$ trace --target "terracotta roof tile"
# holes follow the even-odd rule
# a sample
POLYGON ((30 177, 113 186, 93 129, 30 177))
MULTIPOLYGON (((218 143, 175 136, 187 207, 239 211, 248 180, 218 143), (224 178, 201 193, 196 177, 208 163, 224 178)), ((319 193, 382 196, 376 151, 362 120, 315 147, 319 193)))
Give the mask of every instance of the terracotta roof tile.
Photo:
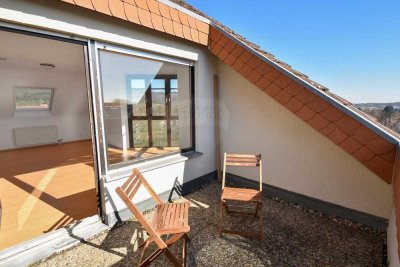
POLYGON ((302 119, 305 121, 312 119, 313 115, 314 117, 316 113, 310 108, 308 106, 304 105, 300 110, 295 113, 297 115, 302 119))
POLYGON ((198 32, 199 36, 199 43, 203 45, 207 45, 209 41, 209 39, 208 35, 202 32, 198 32))
POLYGON ((365 162, 371 159, 376 155, 371 151, 365 147, 363 146, 361 146, 360 149, 359 149, 352 153, 353 158, 354 157, 364 164, 364 162, 365 162))
POLYGON ((112 15, 109 8, 108 1, 109 0, 92 0, 92 2, 94 9, 98 12, 103 13, 108 15, 112 15))
POLYGON ((198 20, 196 20, 197 29, 201 32, 202 32, 208 35, 210 32, 210 26, 206 23, 202 21, 198 20))
MULTIPOLYGON (((248 76, 248 80, 252 83, 255 84, 260 80, 262 76, 256 71, 252 70, 248 76)), ((236 57, 231 56, 234 58, 236 57)))
POLYGON ((379 156, 375 156, 370 160, 365 162, 364 164, 370 169, 377 174, 381 174, 379 175, 388 183, 390 183, 393 172, 393 164, 386 161, 380 157, 379 156))
POLYGON ((138 9, 137 7, 130 4, 124 3, 125 9, 125 14, 128 20, 137 24, 141 24, 139 18, 138 13, 138 9))
POLYGON ((387 153, 380 155, 381 157, 382 158, 390 163, 395 163, 396 157, 396 152, 397 152, 395 148, 393 149, 387 153))
POLYGON ((335 127, 334 125, 330 123, 330 125, 329 123, 326 127, 319 130, 320 133, 326 136, 328 136, 336 129, 336 125, 335 127))
POLYGON ((127 20, 125 13, 124 4, 121 0, 109 0, 109 7, 111 14, 115 17, 122 19, 127 20))
POLYGON ((307 89, 303 89, 303 91, 297 95, 295 97, 304 104, 308 104, 314 101, 317 96, 309 90, 307 89))
POLYGON ((159 2, 154 0, 147 0, 147 5, 149 9, 149 11, 158 15, 161 15, 161 13, 159 9, 159 2))
POLYGON ((285 105, 285 107, 291 111, 291 112, 295 113, 301 109, 304 105, 298 100, 296 98, 292 97, 285 105))
POLYGON ((136 4, 138 7, 139 8, 140 8, 144 10, 149 11, 149 6, 148 8, 147 1, 145 0, 135 0, 136 4))
POLYGON ((343 112, 332 105, 330 104, 328 108, 321 112, 321 115, 327 119, 332 122, 339 120, 340 118, 344 116, 344 112, 343 112))
POLYGON ((241 70, 244 66, 244 64, 240 59, 236 59, 232 66, 232 67, 235 71, 240 72, 241 70))
POLYGON ((192 41, 194 41, 194 42, 198 43, 200 42, 199 39, 199 32, 195 29, 189 27, 191 35, 192 41))
POLYGON ((159 9, 161 14, 164 18, 168 18, 168 19, 172 20, 171 16, 169 11, 170 7, 162 3, 159 3, 159 9))
POLYGON ((94 10, 94 8, 91 0, 74 0, 75 4, 86 8, 94 10))
POLYGON ((340 145, 341 147, 349 153, 351 153, 351 154, 357 151, 361 148, 362 145, 350 137, 347 137, 340 145))
POLYGON ((396 147, 392 144, 388 143, 385 139, 380 136, 378 136, 375 138, 367 144, 365 146, 370 150, 374 152, 379 155, 388 153, 389 152, 396 147))
POLYGON ((310 126, 319 131, 320 131, 327 127, 330 122, 323 117, 317 113, 307 122, 311 125, 310 126))
POLYGON ((275 100, 279 102, 280 104, 284 105, 286 104, 291 100, 292 96, 288 94, 285 90, 280 90, 280 92, 275 96, 275 100))
POLYGON ((197 29, 198 30, 196 22, 196 19, 190 16, 187 16, 188 22, 190 27, 194 29, 197 29))
POLYGON ((183 33, 185 39, 192 40, 190 28, 188 26, 182 25, 183 33))
POLYGON ((138 14, 140 22, 143 26, 145 26, 149 28, 153 28, 152 20, 151 15, 152 14, 148 11, 140 8, 138 8, 138 14))
POLYGON ((275 81, 282 75, 283 75, 282 73, 274 68, 272 68, 264 75, 270 79, 270 81, 275 81))
POLYGON ((376 138, 377 138, 378 135, 365 126, 363 125, 362 125, 356 129, 353 134, 352 137, 363 145, 365 145, 369 143, 376 138))
POLYGON ((180 25, 181 23, 179 16, 179 11, 175 9, 171 9, 171 8, 169 9, 172 20, 179 23, 180 25))
POLYGON ((333 132, 329 134, 329 137, 334 143, 339 144, 345 141, 348 136, 343 132, 340 129, 336 128, 335 128, 333 132))
POLYGON ((280 88, 276 85, 272 83, 270 83, 265 89, 264 87, 264 91, 269 95, 272 97, 275 97, 282 89, 280 88))
POLYGON ((151 18, 152 24, 156 30, 161 31, 165 31, 163 25, 163 21, 161 16, 154 13, 151 13, 151 18))
POLYGON ((293 82, 287 86, 288 93, 292 95, 293 96, 295 96, 301 93, 304 89, 300 84, 293 82))
POLYGON ((353 118, 346 114, 339 119, 333 123, 348 135, 351 136, 352 136, 356 130, 360 127, 360 123, 356 122, 353 118))
POLYGON ((252 71, 252 69, 245 64, 241 70, 240 71, 240 75, 241 73, 244 77, 248 78, 248 76, 252 71))
POLYGON ((173 28, 176 36, 184 38, 183 32, 183 28, 181 24, 177 22, 173 21, 173 28))
POLYGON ((229 65, 231 65, 229 66, 233 65, 236 60, 236 56, 235 58, 232 54, 227 54, 229 55, 225 58, 224 62, 229 65))
POLYGON ((190 27, 188 20, 188 15, 182 12, 183 11, 178 11, 179 18, 182 24, 186 26, 190 27))
POLYGON ((217 44, 213 44, 210 50, 214 53, 212 54, 218 55, 221 51, 223 48, 220 44, 216 43, 217 44))
POLYGON ((288 87, 293 81, 293 80, 289 78, 289 77, 285 75, 280 75, 278 79, 273 82, 279 86, 279 87, 284 88, 288 87))
POLYGON ((175 35, 174 28, 173 29, 173 24, 172 20, 168 19, 169 18, 162 17, 163 25, 163 27, 166 33, 168 33, 172 35, 175 35))

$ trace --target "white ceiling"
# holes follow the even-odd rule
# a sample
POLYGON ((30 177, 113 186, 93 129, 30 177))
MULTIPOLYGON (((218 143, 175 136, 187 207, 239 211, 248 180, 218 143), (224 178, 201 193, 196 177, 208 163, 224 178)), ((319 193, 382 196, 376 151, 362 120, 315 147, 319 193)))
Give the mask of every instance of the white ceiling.
POLYGON ((84 73, 85 69, 84 61, 83 46, 81 45, 38 37, 15 33, 0 31, 0 58, 5 58, 8 60, 0 60, 0 68, 21 68, 33 70, 41 70, 40 63, 47 63, 55 65, 55 69, 47 71, 56 71, 78 73, 84 73))

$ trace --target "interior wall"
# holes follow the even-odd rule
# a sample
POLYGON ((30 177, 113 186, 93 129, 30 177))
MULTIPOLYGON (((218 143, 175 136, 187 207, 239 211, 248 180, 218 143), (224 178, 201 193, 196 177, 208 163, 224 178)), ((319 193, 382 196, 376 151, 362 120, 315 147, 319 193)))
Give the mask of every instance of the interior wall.
MULTIPOLYGON (((392 186, 386 183, 343 150, 302 121, 284 107, 246 80, 225 64, 219 62, 221 114, 220 119, 222 144, 221 148, 223 152, 234 153, 261 153, 263 157, 263 181, 268 184, 301 194, 346 207, 385 218, 389 218, 393 203, 392 186)), ((227 171, 252 179, 257 179, 256 172, 232 168, 227 171)))
POLYGON ((59 72, 55 70, 37 70, 0 67, 0 123, 1 127, 0 134, 0 149, 10 149, 15 148, 13 129, 19 127, 28 127, 52 125, 56 125, 59 138, 63 139, 63 142, 81 140, 90 138, 90 127, 85 73, 73 73, 59 72), (38 87, 55 88, 53 99, 53 103, 51 111, 42 111, 38 112, 26 111, 21 111, 15 112, 14 101, 14 86, 29 87, 38 87))

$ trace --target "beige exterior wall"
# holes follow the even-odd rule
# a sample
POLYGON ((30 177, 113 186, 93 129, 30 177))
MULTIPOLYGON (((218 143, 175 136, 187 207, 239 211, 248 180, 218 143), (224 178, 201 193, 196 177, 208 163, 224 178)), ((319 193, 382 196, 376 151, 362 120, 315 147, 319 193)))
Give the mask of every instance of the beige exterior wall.
MULTIPOLYGON (((239 75, 221 61, 219 67, 221 114, 220 120, 221 130, 222 152, 239 153, 261 153, 263 157, 264 182, 284 189, 332 203, 385 218, 389 218, 393 203, 392 186, 386 183, 343 150, 309 126, 277 102, 239 75)), ((249 178, 256 179, 257 174, 248 170, 241 170, 232 168, 229 172, 249 178)))
POLYGON ((389 223, 387 233, 387 254, 388 262, 390 267, 400 267, 400 264, 398 252, 398 244, 397 235, 396 218, 395 207, 393 207, 389 221, 389 223))

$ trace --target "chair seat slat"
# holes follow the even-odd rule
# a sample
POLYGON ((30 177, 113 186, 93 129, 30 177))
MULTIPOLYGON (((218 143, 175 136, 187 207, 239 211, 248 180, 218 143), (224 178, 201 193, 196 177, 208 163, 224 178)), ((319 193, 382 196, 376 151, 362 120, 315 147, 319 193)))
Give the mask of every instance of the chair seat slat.
POLYGON ((244 163, 240 162, 226 162, 226 165, 229 166, 236 166, 251 167, 258 167, 259 165, 259 163, 254 163, 242 162, 244 163))

